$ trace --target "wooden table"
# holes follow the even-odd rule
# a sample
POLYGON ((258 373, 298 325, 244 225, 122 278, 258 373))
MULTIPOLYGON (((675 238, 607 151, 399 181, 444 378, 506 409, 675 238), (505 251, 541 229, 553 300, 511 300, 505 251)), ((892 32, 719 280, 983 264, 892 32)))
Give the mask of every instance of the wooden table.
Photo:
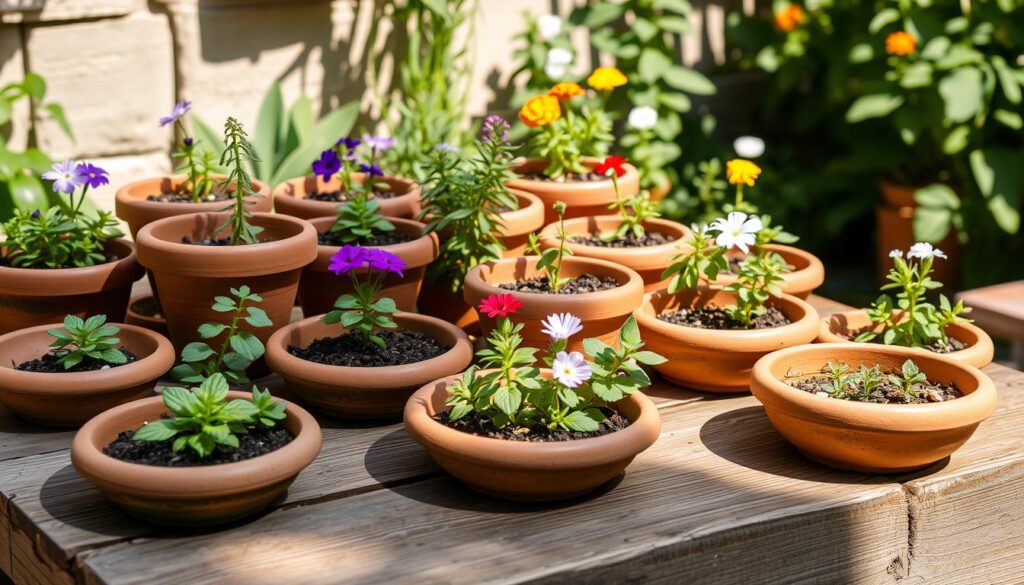
POLYGON ((1012 345, 1012 359, 1018 368, 1024 369, 1024 281, 1016 281, 965 291, 958 294, 957 298, 973 309, 967 316, 993 337, 1010 341, 1012 345))
MULTIPOLYGON (((472 492, 440 471, 398 423, 373 425, 323 419, 323 452, 273 508, 257 519, 216 532, 174 532, 135 521, 111 505, 72 469, 67 452, 72 432, 42 430, 0 411, 0 567, 19 584, 106 583, 251 585, 365 583, 835 583, 1024 583, 1024 438, 1024 374, 994 364, 986 369, 999 386, 999 409, 958 453, 920 473, 888 477, 834 471, 805 460, 775 433, 753 396, 720 397, 692 392, 658 381, 650 393, 659 404, 664 428, 657 444, 636 459, 620 480, 593 495, 560 505, 526 505, 499 501, 472 492)), ((822 313, 841 307, 822 299, 814 299, 822 313)))

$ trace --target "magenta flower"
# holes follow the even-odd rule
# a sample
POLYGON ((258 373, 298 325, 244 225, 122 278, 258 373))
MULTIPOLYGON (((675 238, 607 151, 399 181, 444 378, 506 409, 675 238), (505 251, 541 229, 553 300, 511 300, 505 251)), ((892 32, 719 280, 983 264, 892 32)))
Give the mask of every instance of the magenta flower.
POLYGON ((61 163, 55 163, 51 166, 53 170, 43 174, 42 178, 48 180, 53 181, 53 192, 58 193, 72 194, 77 187, 86 183, 86 178, 79 169, 79 165, 73 160, 67 160, 61 163))
POLYGON ((370 250, 357 246, 349 245, 344 245, 332 256, 328 269, 338 275, 363 267, 368 259, 368 253, 370 250))
POLYGON ((360 164, 359 166, 360 170, 370 177, 383 176, 383 171, 379 166, 375 165, 360 164))
POLYGON ((322 177, 323 181, 329 181, 331 177, 341 169, 341 162, 336 152, 332 149, 328 149, 323 151, 320 158, 312 163, 312 169, 315 174, 322 177))
POLYGON ((191 101, 182 101, 175 104, 170 115, 160 118, 159 123, 161 127, 174 123, 190 111, 191 101))
POLYGON ((407 268, 407 264, 403 259, 396 255, 380 249, 372 248, 367 250, 367 260, 370 268, 379 271, 395 273, 400 277, 404 277, 403 270, 407 268))
POLYGON ((107 171, 90 163, 79 163, 75 170, 84 177, 84 181, 89 187, 96 188, 109 183, 109 179, 107 171))
POLYGON ((371 148, 377 151, 382 152, 394 147, 396 143, 395 139, 391 137, 375 137, 365 134, 362 141, 371 146, 371 148))

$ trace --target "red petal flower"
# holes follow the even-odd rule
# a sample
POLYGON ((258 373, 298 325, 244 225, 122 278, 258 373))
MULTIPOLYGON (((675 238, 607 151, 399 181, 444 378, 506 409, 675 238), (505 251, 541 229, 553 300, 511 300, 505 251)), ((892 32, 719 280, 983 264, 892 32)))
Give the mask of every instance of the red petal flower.
POLYGON ((503 317, 515 312, 523 306, 523 303, 510 294, 493 294, 481 301, 478 308, 490 318, 503 317))
POLYGON ((614 171, 616 177, 622 177, 626 171, 624 166, 627 162, 626 158, 619 156, 608 156, 600 163, 596 165, 594 170, 598 175, 610 176, 609 172, 614 171))

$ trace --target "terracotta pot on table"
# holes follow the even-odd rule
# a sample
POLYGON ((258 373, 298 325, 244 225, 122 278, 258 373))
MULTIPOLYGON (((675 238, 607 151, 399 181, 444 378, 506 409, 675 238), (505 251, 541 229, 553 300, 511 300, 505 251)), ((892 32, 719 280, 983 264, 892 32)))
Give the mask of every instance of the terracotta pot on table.
MULTIPOLYGON (((545 206, 545 224, 558 220, 552 206, 559 201, 566 203, 565 218, 570 218, 603 215, 609 213, 609 205, 617 199, 611 178, 594 181, 552 181, 532 179, 520 176, 505 183, 510 188, 525 191, 537 196, 545 206)), ((623 198, 631 197, 639 193, 639 173, 635 167, 627 163, 625 174, 617 179, 619 188, 619 196, 623 198)), ((512 170, 519 175, 541 174, 548 165, 548 161, 533 159, 524 162, 512 170)), ((597 158, 585 157, 582 164, 591 171, 601 160, 597 158)))

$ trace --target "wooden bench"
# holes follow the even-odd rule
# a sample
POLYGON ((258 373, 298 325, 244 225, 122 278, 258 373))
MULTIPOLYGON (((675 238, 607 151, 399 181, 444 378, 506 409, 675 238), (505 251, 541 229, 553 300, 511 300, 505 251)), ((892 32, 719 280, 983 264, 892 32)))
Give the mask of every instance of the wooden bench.
MULTIPOLYGON (((397 422, 376 425, 323 419, 324 451, 273 508, 257 519, 218 531, 192 533, 170 531, 135 521, 111 505, 71 467, 67 451, 73 432, 41 430, 0 411, 0 568, 20 585, 79 583, 224 585, 376 583, 819 583, 1024 583, 1024 476, 1024 374, 995 364, 986 369, 999 387, 999 408, 956 455, 919 473, 891 477, 839 472, 808 462, 774 432, 757 401, 750 395, 722 397, 692 392, 658 381, 650 392, 661 410, 663 429, 658 443, 638 457, 619 481, 588 497, 557 505, 530 505, 502 502, 472 492, 440 471, 397 422)), ((818 298, 812 301, 824 313, 844 307, 818 298)))
POLYGON ((974 309, 968 316, 980 327, 993 337, 1010 341, 1013 361, 1019 369, 1024 369, 1024 281, 1017 281, 970 290, 960 293, 956 297, 974 309))

